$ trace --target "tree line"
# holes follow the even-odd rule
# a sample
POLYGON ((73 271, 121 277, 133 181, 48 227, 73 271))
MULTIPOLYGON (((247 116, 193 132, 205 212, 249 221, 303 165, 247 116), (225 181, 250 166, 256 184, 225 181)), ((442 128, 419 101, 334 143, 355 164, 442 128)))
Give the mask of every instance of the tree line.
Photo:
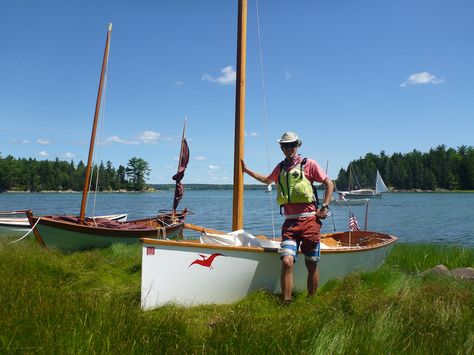
MULTIPOLYGON (((448 190, 474 190, 474 146, 461 146, 455 149, 441 145, 425 153, 415 150, 406 154, 398 153, 387 156, 383 150, 379 155, 371 153, 351 162, 347 169, 340 169, 336 182, 338 190, 345 190, 349 188, 349 173, 351 168, 359 186, 355 186, 355 178, 351 183, 351 188, 373 188, 375 184, 376 171, 379 170, 387 186, 396 190, 435 190, 439 189, 448 190)), ((51 161, 21 158, 15 158, 10 155, 4 158, 0 153, 0 192, 9 191, 82 191, 84 183, 86 168, 85 164, 81 161, 76 165, 73 161, 61 161, 57 158, 51 161)), ((110 161, 94 166, 91 182, 91 190, 104 191, 116 191, 120 190, 135 191, 143 191, 149 187, 146 182, 150 172, 149 163, 140 158, 134 157, 129 160, 127 166, 120 165, 116 170, 110 161)), ((192 189, 232 189, 232 185, 193 184, 192 189)), ((165 189, 174 188, 174 184, 149 185, 158 189, 165 189)), ((262 189, 267 187, 260 185, 248 185, 245 189, 262 189)))
MULTIPOLYGON (((185 185, 185 189, 194 190, 233 190, 233 184, 211 184, 193 183, 189 183, 185 185)), ((150 184, 148 185, 156 190, 175 190, 175 183, 172 184, 150 184)), ((266 191, 268 186, 261 184, 247 184, 243 186, 245 190, 259 190, 266 191)))
MULTIPOLYGON (((57 157, 54 161, 19 158, 17 159, 10 155, 4 158, 0 155, 0 192, 9 191, 29 191, 33 192, 42 191, 82 191, 85 180, 86 166, 81 160, 76 166, 74 162, 60 161, 57 157)), ((121 165, 116 170, 110 161, 93 166, 91 179, 90 190, 95 191, 116 191, 120 190, 135 191, 141 191, 147 189, 146 180, 150 173, 149 164, 141 158, 134 157, 129 160, 126 167, 121 165)))
POLYGON ((397 190, 474 190, 474 146, 461 146, 456 149, 448 148, 444 145, 431 149, 426 154, 416 150, 405 154, 397 153, 387 156, 383 150, 379 155, 369 153, 364 157, 353 161, 349 164, 347 170, 341 168, 336 181, 336 185, 339 190, 347 190, 351 182, 351 189, 362 188, 374 188, 377 169, 379 171, 386 185, 390 188, 397 190), (354 185, 354 175, 349 183, 350 168, 359 182, 358 186, 354 185))

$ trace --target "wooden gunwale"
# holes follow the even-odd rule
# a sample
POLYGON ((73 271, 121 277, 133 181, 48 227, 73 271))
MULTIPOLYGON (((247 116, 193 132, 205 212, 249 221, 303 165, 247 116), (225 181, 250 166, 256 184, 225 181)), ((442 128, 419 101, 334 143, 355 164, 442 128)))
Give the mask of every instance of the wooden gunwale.
MULTIPOLYGON (((170 240, 158 239, 142 238, 139 240, 143 243, 161 245, 185 247, 200 247, 208 249, 228 250, 239 251, 245 251, 261 253, 262 252, 270 252, 277 253, 277 248, 250 247, 236 246, 228 246, 207 244, 203 244, 196 240, 170 240)), ((376 234, 388 239, 375 245, 359 246, 343 246, 333 247, 330 249, 321 249, 322 254, 365 252, 366 251, 382 248, 394 243, 398 238, 394 236, 377 232, 366 231, 357 233, 369 234, 376 234)), ((344 234, 344 232, 339 233, 332 233, 326 236, 330 237, 344 234)), ((210 231, 210 230, 201 226, 201 230, 210 231)), ((187 228, 188 224, 184 226, 187 228)))
MULTIPOLYGON (((0 226, 16 227, 20 228, 31 227, 27 217, 19 217, 17 218, 0 218, 0 226)), ((114 215, 110 215, 91 217, 89 217, 94 219, 99 218, 103 218, 108 219, 112 221, 115 220, 120 219, 126 216, 126 214, 116 214, 114 215), (109 218, 112 217, 114 218, 109 218)))

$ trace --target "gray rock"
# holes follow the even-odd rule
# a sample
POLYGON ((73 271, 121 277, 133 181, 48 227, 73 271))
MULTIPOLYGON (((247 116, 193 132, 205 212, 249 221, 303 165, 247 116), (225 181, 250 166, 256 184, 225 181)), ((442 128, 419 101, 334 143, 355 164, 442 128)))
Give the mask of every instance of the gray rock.
POLYGON ((436 274, 441 276, 450 277, 451 275, 449 269, 445 266, 441 264, 440 265, 436 265, 434 268, 426 270, 418 275, 423 276, 427 274, 436 274))
POLYGON ((474 280, 474 268, 472 267, 468 267, 464 268, 460 268, 452 269, 450 272, 452 277, 457 278, 472 280, 474 280))

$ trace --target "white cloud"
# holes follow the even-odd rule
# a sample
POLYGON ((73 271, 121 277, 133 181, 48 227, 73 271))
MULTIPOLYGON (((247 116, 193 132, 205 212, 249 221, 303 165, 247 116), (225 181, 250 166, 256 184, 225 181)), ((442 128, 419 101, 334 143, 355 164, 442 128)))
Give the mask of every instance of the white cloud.
POLYGON ((131 140, 121 138, 117 136, 111 136, 105 139, 102 144, 109 144, 116 143, 132 145, 138 145, 142 143, 145 144, 155 144, 158 139, 163 139, 168 140, 168 138, 161 138, 161 134, 159 132, 149 131, 145 131, 138 134, 135 139, 131 140))
POLYGON ((434 85, 440 84, 444 82, 444 80, 437 77, 427 72, 420 72, 422 73, 417 73, 410 75, 408 79, 403 83, 399 86, 401 87, 405 87, 409 85, 431 84, 434 85))
POLYGON ((112 136, 107 138, 106 138, 103 143, 106 144, 118 143, 122 144, 137 145, 140 143, 136 141, 134 141, 126 140, 122 139, 117 136, 112 136))
POLYGON ((216 170, 221 169, 217 166, 213 165, 209 165, 209 169, 214 170, 216 170))
POLYGON ((202 156, 198 156, 193 159, 196 160, 201 161, 206 160, 206 157, 202 156))
POLYGON ((229 177, 228 176, 224 176, 220 174, 210 173, 209 176, 210 179, 216 181, 225 181, 229 179, 229 177))
POLYGON ((37 154, 42 157, 47 157, 49 155, 48 152, 45 151, 41 151, 37 154))
POLYGON ((291 79, 292 75, 287 69, 286 72, 284 74, 285 79, 287 80, 291 79))
POLYGON ((145 131, 141 133, 140 133, 138 137, 138 139, 142 142, 146 144, 154 144, 160 138, 160 134, 159 132, 149 131, 145 131))
POLYGON ((47 139, 42 138, 38 138, 40 139, 37 139, 37 143, 43 145, 47 145, 51 143, 51 141, 47 139))
POLYGON ((77 156, 75 155, 77 154, 74 154, 70 152, 67 152, 62 155, 64 158, 71 159, 77 156))
POLYGON ((31 142, 30 140, 24 139, 19 140, 17 139, 11 139, 12 144, 13 143, 20 144, 30 144, 31 142))
POLYGON ((179 81, 179 80, 175 82, 176 87, 177 86, 180 86, 184 84, 183 81, 179 81))
POLYGON ((206 74, 203 75, 201 79, 204 80, 221 85, 231 85, 235 84, 236 78, 236 72, 234 71, 232 66, 228 66, 220 70, 221 71, 222 75, 216 78, 214 78, 210 75, 206 73, 206 74))
POLYGON ((247 133, 245 130, 244 134, 245 136, 258 137, 260 134, 257 132, 253 132, 247 133))

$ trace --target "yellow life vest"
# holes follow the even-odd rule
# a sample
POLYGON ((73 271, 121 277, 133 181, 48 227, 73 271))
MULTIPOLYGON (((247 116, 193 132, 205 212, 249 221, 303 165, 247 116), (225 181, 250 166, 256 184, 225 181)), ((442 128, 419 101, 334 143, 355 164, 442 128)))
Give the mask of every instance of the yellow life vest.
POLYGON ((304 171, 304 165, 306 162, 306 157, 301 163, 297 165, 288 172, 284 170, 282 162, 280 165, 280 173, 277 186, 277 202, 280 206, 289 203, 312 203, 315 201, 312 184, 305 176, 304 171))

